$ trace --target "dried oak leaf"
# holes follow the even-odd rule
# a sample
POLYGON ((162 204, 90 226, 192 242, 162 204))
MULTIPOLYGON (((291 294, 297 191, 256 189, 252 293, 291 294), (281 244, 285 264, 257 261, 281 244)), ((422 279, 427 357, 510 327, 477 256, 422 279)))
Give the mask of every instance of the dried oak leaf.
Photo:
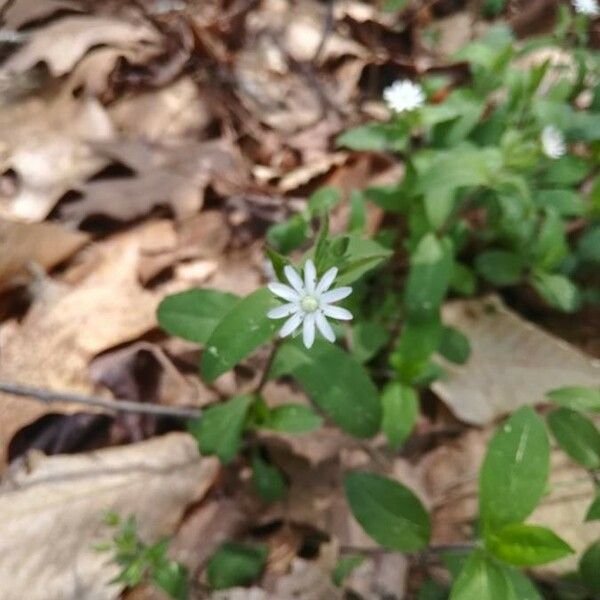
POLYGON ((64 207, 60 214, 66 219, 80 222, 88 216, 101 214, 124 221, 144 215, 157 205, 170 205, 178 219, 186 218, 198 212, 202 205, 206 186, 211 185, 220 193, 227 195, 244 182, 244 171, 240 156, 229 143, 223 140, 203 142, 186 140, 168 145, 153 145, 140 141, 123 141, 96 145, 96 150, 103 153, 106 157, 125 165, 135 171, 133 176, 94 180, 77 188, 85 197, 64 207))
POLYGON ((68 258, 89 241, 89 236, 84 233, 67 229, 59 225, 51 223, 21 223, 0 219, 0 289, 26 277, 27 268, 32 264, 36 264, 47 270, 68 258))
POLYGON ((29 221, 42 221, 65 193, 106 165, 107 159, 97 153, 90 147, 89 142, 110 139, 113 135, 113 126, 103 107, 92 97, 80 101, 63 94, 49 101, 35 98, 23 103, 14 103, 0 111, 0 169, 13 171, 16 176, 16 193, 0 199, 0 213, 10 218, 29 221))
POLYGON ((142 44, 157 44, 161 37, 146 22, 130 23, 120 19, 96 16, 69 16, 33 31, 29 42, 6 60, 1 71, 5 74, 24 72, 40 62, 45 62, 51 74, 55 77, 59 77, 69 72, 91 47, 102 45, 115 46, 126 49, 142 44))
POLYGON ((103 524, 103 516, 110 510, 124 516, 135 515, 141 538, 151 543, 175 530, 187 506, 201 499, 213 484, 220 468, 216 459, 199 457, 195 440, 186 434, 177 433, 131 445, 71 456, 46 457, 38 453, 31 453, 25 464, 16 464, 0 489, 0 511, 3 516, 0 526, 0 583, 4 600, 46 600, 53 598, 64 600, 117 600, 124 585, 108 583, 118 574, 118 567, 109 557, 94 550, 94 544, 109 541, 115 532, 103 524))
MULTIPOLYGON (((63 286, 42 294, 35 301, 19 327, 3 340, 0 364, 0 379, 46 388, 90 393, 94 389, 88 375, 88 364, 94 356, 116 346, 138 338, 156 326, 155 311, 163 292, 143 290, 137 280, 141 226, 95 246, 96 268, 76 285, 69 287, 63 286)), ((22 427, 49 412, 75 412, 81 408, 73 405, 53 405, 51 409, 41 403, 0 393, 0 471, 5 461, 6 448, 12 436, 22 427)))
POLYGON ((9 4, 3 15, 5 27, 12 30, 16 30, 29 23, 39 20, 45 19, 60 11, 79 12, 83 10, 80 4, 73 0, 45 0, 43 3, 38 0, 17 0, 9 4))
POLYGON ((481 299, 456 301, 446 304, 443 309, 443 319, 445 324, 456 328, 466 335, 471 345, 471 354, 467 364, 459 365, 443 362, 448 375, 433 384, 432 388, 459 419, 472 424, 483 425, 524 405, 530 405, 543 402, 545 393, 553 389, 568 385, 596 385, 600 377, 600 361, 592 359, 574 347, 525 320, 502 304, 496 296, 481 299))

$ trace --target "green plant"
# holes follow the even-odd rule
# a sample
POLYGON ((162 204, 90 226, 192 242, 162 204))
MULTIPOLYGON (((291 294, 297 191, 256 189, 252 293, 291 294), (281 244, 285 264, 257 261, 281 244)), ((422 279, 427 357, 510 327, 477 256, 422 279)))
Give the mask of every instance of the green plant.
MULTIPOLYGON (((395 110, 389 122, 363 125, 340 135, 337 143, 348 148, 396 153, 405 163, 405 176, 397 184, 354 192, 346 231, 332 235, 327 214, 341 199, 330 187, 317 191, 309 200, 306 210, 268 231, 269 255, 277 280, 243 298, 213 290, 193 290, 165 298, 157 313, 163 329, 203 346, 199 375, 209 385, 262 346, 270 345, 269 357, 254 389, 211 406, 189 428, 203 453, 217 455, 224 464, 249 464, 253 473, 253 488, 265 503, 279 500, 286 495, 286 478, 253 433, 264 428, 297 435, 317 429, 325 418, 350 435, 366 439, 383 430, 391 449, 398 449, 411 434, 419 410, 419 390, 444 374, 436 355, 460 365, 469 359, 469 341, 461 332, 442 323, 441 306, 450 295, 469 296, 487 288, 529 288, 551 307, 571 312, 598 296, 585 277, 600 261, 597 245, 600 227, 600 97, 598 57, 585 47, 586 16, 564 12, 554 35, 518 45, 506 28, 491 29, 483 40, 471 43, 456 56, 470 65, 470 81, 462 87, 427 77, 419 84, 399 82, 385 92, 386 102, 395 110), (267 380, 290 376, 303 388, 313 405, 268 406, 261 394, 267 380), (569 47, 570 71, 530 57, 541 47, 569 47), (364 231, 366 205, 370 201, 387 211, 386 228, 371 238, 364 231), (584 110, 578 104, 584 90, 591 99, 584 110)), ((526 523, 547 488, 550 451, 546 425, 532 408, 522 408, 513 414, 491 439, 479 477, 479 525, 476 539, 461 551, 450 595, 451 600, 478 600, 542 597, 521 569, 551 562, 572 553, 570 546, 549 529, 526 523)), ((428 513, 417 496, 403 484, 374 473, 352 472, 345 479, 346 497, 357 520, 372 538, 388 550, 419 554, 429 550, 431 525, 428 513)), ((566 452, 595 475, 600 463, 599 433, 581 410, 599 410, 598 391, 554 391, 550 398, 564 406, 548 416, 548 426, 566 452)), ((214 588, 248 583, 260 575, 266 557, 264 549, 229 544, 218 551, 207 570, 214 588)), ((599 552, 594 545, 582 559, 581 576, 593 591, 598 584, 594 572, 599 552)), ((346 556, 333 576, 338 584, 360 560, 346 556)), ((433 582, 428 588, 442 598, 448 593, 433 582)), ((600 501, 596 500, 587 518, 598 518, 600 501)))
POLYGON ((135 520, 132 516, 123 521, 116 513, 108 513, 105 519, 106 523, 117 530, 111 542, 101 544, 96 547, 96 551, 111 553, 112 559, 120 568, 120 574, 112 581, 121 583, 128 587, 132 587, 145 582, 151 582, 176 600, 187 600, 189 591, 188 573, 185 567, 166 556, 169 540, 165 538, 151 545, 143 542, 139 537, 135 520))

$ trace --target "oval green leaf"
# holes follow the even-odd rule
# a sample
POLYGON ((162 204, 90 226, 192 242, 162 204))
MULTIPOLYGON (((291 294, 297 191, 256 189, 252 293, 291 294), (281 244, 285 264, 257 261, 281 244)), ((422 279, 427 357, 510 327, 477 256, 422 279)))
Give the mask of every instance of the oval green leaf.
POLYGON ((588 548, 581 558, 579 565, 579 571, 582 579, 586 586, 593 592, 600 595, 600 540, 599 540, 588 548))
POLYGON ((287 404, 273 408, 270 412, 269 416, 266 421, 262 426, 266 428, 285 433, 296 434, 309 433, 319 428, 322 423, 322 418, 309 407, 299 404, 287 404))
POLYGON ((193 289, 166 297, 159 305, 157 312, 157 318, 161 327, 168 333, 199 344, 206 344, 211 334, 224 315, 238 302, 239 298, 232 294, 209 289, 193 289))
POLYGON ((489 445, 480 474, 479 490, 480 494, 480 513, 484 524, 496 528, 506 524, 522 522, 535 509, 545 490, 548 475, 550 450, 548 436, 543 422, 529 406, 519 410, 496 432, 489 445))
POLYGON ((334 345, 318 339, 311 349, 307 349, 296 339, 286 343, 278 350, 270 373, 274 377, 290 375, 302 385, 309 397, 345 431, 358 437, 369 437, 378 432, 381 418, 381 408, 378 393, 366 370, 353 357, 334 345))
POLYGON ((355 472, 347 475, 345 479, 345 489, 347 498, 354 516, 369 536, 386 548, 404 552, 412 552, 426 547, 429 541, 431 529, 429 515, 418 498, 410 489, 395 481, 372 473, 355 472))
POLYGON ((600 389, 596 389, 578 386, 571 386, 553 390, 547 394, 548 398, 555 403, 574 410, 600 412, 600 389))
POLYGON ((417 419, 419 407, 418 397, 415 391, 411 388, 398 383, 393 383, 388 385, 382 393, 381 400, 383 412, 382 423, 382 429, 387 438, 389 446, 393 449, 398 449, 403 442, 408 438, 414 427, 417 419))
POLYGON ((489 551, 500 560, 518 566, 535 566, 545 564, 564 557, 574 552, 572 548, 552 531, 544 527, 517 523, 508 525, 489 534, 486 540, 486 544, 489 551))
POLYGON ((282 323, 268 318, 266 312, 278 304, 273 295, 267 288, 261 288, 238 302, 225 314, 208 339, 200 364, 202 378, 209 383, 232 368, 239 362, 260 346, 269 341, 282 323))
POLYGON ((449 600, 517 600, 515 592, 508 573, 508 569, 497 563, 481 552, 476 551, 469 558, 453 586, 449 600))
POLYGON ((593 422, 580 413, 567 408, 559 408, 548 415, 548 424, 556 440, 561 447, 572 459, 588 469, 600 469, 600 433, 593 422))
POLYGON ((207 455, 216 454, 223 463, 228 463, 235 457, 240 445, 248 410, 254 399, 250 394, 232 398, 220 404, 207 408, 199 419, 192 421, 188 424, 188 430, 198 441, 200 452, 207 455))

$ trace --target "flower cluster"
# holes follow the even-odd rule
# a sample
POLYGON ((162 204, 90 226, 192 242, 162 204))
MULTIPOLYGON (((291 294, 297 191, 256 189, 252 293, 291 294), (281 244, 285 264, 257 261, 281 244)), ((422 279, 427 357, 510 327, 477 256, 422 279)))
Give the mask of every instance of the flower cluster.
POLYGON ((398 113, 414 110, 422 106, 425 101, 425 95, 421 86, 409 80, 400 80, 395 82, 383 91, 383 98, 390 109, 398 113))
POLYGON ((304 279, 289 265, 284 268, 285 275, 290 285, 274 282, 268 284, 269 289, 277 296, 288 302, 267 312, 267 316, 272 319, 288 318, 280 331, 280 336, 285 337, 293 333, 301 324, 303 328, 303 344, 309 349, 314 343, 316 328, 330 342, 335 341, 335 335, 326 317, 341 320, 352 320, 352 314, 348 310, 332 304, 349 296, 352 291, 352 287, 341 287, 329 290, 337 275, 338 270, 335 266, 328 270, 318 282, 315 265, 309 258, 304 265, 304 279))

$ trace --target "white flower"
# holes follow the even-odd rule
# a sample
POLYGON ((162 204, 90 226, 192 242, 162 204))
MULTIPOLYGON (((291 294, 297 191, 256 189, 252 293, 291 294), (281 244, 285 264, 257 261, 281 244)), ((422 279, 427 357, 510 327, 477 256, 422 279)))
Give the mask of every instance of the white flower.
POLYGON ((597 0, 573 0, 573 5, 576 12, 580 14, 588 15, 592 16, 596 16, 600 14, 600 8, 598 4, 597 0))
POLYGON ((302 324, 303 328, 303 341, 306 348, 310 348, 313 344, 315 337, 315 327, 330 342, 335 341, 335 335, 326 317, 342 320, 352 320, 352 313, 346 309, 331 305, 351 295, 352 287, 341 287, 329 290, 338 272, 336 266, 329 269, 318 283, 315 265, 309 258, 304 265, 304 282, 296 271, 289 265, 283 269, 290 286, 277 282, 269 283, 268 287, 274 294, 289 302, 283 305, 268 311, 267 316, 272 319, 279 319, 289 317, 280 331, 280 336, 285 337, 291 334, 302 324))
POLYGON ((542 149, 545 155, 553 159, 558 159, 566 153, 566 145, 564 137, 561 131, 553 125, 548 125, 542 130, 541 139, 542 149))
POLYGON ((384 90, 383 97, 390 109, 398 113, 413 110, 422 106, 425 100, 425 95, 421 86, 409 80, 398 80, 384 90))

